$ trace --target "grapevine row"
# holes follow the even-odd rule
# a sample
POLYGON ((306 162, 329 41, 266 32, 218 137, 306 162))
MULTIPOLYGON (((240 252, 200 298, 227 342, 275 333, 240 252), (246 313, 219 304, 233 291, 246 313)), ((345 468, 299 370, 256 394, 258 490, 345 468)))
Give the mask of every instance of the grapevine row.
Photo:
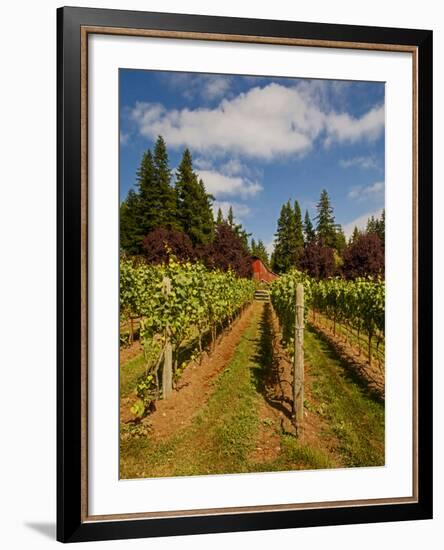
POLYGON ((171 257, 169 263, 164 265, 135 264, 133 260, 122 259, 120 263, 120 317, 121 323, 135 317, 140 318, 140 339, 144 349, 147 371, 158 394, 159 386, 157 371, 160 366, 166 339, 173 346, 174 372, 178 370, 178 350, 184 342, 197 337, 199 351, 202 352, 202 337, 209 330, 213 346, 216 338, 217 329, 231 323, 244 306, 253 299, 255 288, 254 282, 248 279, 239 278, 231 271, 225 272, 208 269, 200 263, 180 262, 171 257), (165 280, 168 280, 169 292, 165 287, 165 280))
POLYGON ((336 324, 342 324, 356 331, 358 341, 361 334, 366 335, 368 343, 368 355, 371 362, 371 348, 372 340, 376 337, 377 347, 384 340, 385 326, 385 283, 381 280, 359 278, 349 281, 337 278, 321 280, 315 280, 300 272, 292 270, 275 281, 272 286, 272 302, 280 320, 283 332, 284 340, 291 344, 294 330, 295 306, 295 289, 297 283, 303 283, 304 289, 306 311, 319 312, 333 322, 334 330, 336 330, 336 324))

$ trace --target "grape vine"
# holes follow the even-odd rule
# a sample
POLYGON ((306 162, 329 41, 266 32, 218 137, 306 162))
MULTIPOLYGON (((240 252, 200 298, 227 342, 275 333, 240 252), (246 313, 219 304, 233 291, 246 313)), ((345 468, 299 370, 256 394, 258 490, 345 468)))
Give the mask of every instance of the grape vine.
POLYGON ((294 329, 295 309, 295 292, 296 284, 300 282, 304 285, 306 315, 310 309, 314 314, 320 313, 332 321, 335 333, 337 322, 356 330, 358 341, 361 334, 367 336, 369 361, 371 361, 371 348, 372 340, 376 337, 377 347, 384 341, 385 327, 385 283, 382 279, 361 278, 350 280, 335 278, 320 280, 313 279, 303 273, 293 270, 273 282, 271 294, 273 305, 280 320, 284 340, 291 345, 294 329))
POLYGON ((252 301, 256 284, 252 280, 239 278, 231 271, 225 272, 208 269, 200 263, 179 262, 172 256, 166 265, 137 264, 132 260, 122 259, 120 263, 120 323, 132 318, 139 318, 140 326, 140 339, 144 350, 146 365, 146 376, 142 384, 144 395, 152 396, 159 393, 159 383, 157 372, 161 364, 163 350, 167 336, 173 347, 174 371, 176 373, 184 366, 178 364, 178 352, 182 343, 197 335, 198 353, 202 352, 202 337, 209 330, 213 347, 218 329, 231 323, 246 304, 252 301), (165 277, 171 282, 171 291, 165 294, 164 287, 165 277), (148 377, 150 385, 146 387, 148 377))

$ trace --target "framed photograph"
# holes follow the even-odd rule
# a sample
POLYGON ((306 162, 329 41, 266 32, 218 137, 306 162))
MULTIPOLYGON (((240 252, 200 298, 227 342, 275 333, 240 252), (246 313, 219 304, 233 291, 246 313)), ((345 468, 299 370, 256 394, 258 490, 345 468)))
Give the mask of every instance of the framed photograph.
POLYGON ((66 542, 421 519, 432 518, 432 31, 79 8, 58 9, 58 540, 66 542))

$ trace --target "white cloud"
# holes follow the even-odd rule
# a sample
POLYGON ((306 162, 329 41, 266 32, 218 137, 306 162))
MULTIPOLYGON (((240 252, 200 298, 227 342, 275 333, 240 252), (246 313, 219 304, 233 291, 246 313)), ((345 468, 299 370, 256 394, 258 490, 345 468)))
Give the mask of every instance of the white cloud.
POLYGON ((235 220, 240 223, 246 217, 251 213, 251 208, 247 205, 242 203, 227 201, 214 201, 213 206, 213 211, 216 216, 219 208, 221 209, 224 218, 226 218, 228 214, 230 207, 232 208, 235 220))
POLYGON ((229 89, 231 84, 231 80, 229 77, 225 77, 215 76, 216 77, 211 77, 206 80, 202 89, 201 94, 205 97, 210 100, 219 98, 223 96, 227 93, 229 89))
POLYGON ((197 170, 198 175, 203 180, 207 192, 218 198, 222 196, 239 196, 243 198, 246 198, 254 196, 262 190, 262 186, 257 182, 253 181, 237 176, 229 176, 214 170, 197 170))
POLYGON ((121 145, 125 145, 128 143, 130 135, 129 133, 125 133, 121 131, 120 134, 119 138, 120 142, 121 145))
POLYGON ((297 89, 311 100, 316 102, 324 112, 330 112, 332 103, 337 104, 345 105, 347 100, 348 92, 353 83, 348 81, 338 81, 311 79, 303 79, 297 85, 297 89))
POLYGON ((372 217, 379 218, 382 213, 382 208, 378 209, 378 210, 364 214, 355 219, 348 223, 342 226, 345 235, 348 240, 351 236, 355 227, 361 230, 365 229, 367 225, 368 219, 372 217))
POLYGON ((210 101, 219 99, 228 93, 231 86, 232 77, 223 75, 199 74, 174 72, 162 75, 163 81, 167 83, 170 87, 182 94, 182 96, 189 100, 199 97, 207 101, 210 101))
POLYGON ((231 153, 269 160, 277 156, 302 155, 311 148, 315 139, 324 134, 324 144, 329 145, 335 142, 352 142, 364 139, 374 140, 381 135, 384 127, 384 106, 374 108, 361 117, 354 117, 346 113, 326 112, 305 91, 299 91, 297 87, 288 87, 274 83, 261 87, 255 87, 231 99, 223 99, 216 108, 207 108, 168 110, 160 104, 137 102, 130 117, 137 123, 140 133, 144 136, 152 139, 161 134, 170 146, 175 147, 187 146, 201 153, 231 153))
POLYGON ((212 168, 213 166, 213 162, 209 159, 208 159, 200 157, 193 159, 193 163, 196 168, 204 170, 208 170, 212 168))
POLYGON ((355 200, 376 199, 380 198, 384 192, 384 182, 375 182, 367 186, 355 186, 351 188, 348 194, 348 198, 355 200))
POLYGON ((360 118, 356 118, 346 113, 332 113, 328 115, 327 132, 326 145, 330 145, 333 141, 345 142, 343 141, 355 142, 364 138, 370 140, 376 139, 381 135, 384 128, 385 120, 385 115, 384 106, 380 105, 372 109, 360 118))
POLYGON ((220 167, 221 172, 231 176, 234 175, 238 175, 246 172, 247 171, 247 167, 238 160, 240 159, 231 159, 228 161, 220 167))
POLYGON ((375 158, 370 156, 359 156, 361 157, 356 157, 348 159, 344 159, 340 160, 339 164, 344 168, 356 167, 364 169, 378 169, 379 166, 375 158))

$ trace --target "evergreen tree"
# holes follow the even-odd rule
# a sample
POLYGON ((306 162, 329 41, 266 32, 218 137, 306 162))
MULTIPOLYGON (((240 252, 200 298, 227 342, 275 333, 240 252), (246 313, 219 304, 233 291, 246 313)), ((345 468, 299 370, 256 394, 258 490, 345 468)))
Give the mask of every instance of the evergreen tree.
POLYGON ((273 259, 272 269, 279 273, 287 272, 290 267, 295 266, 298 259, 298 245, 296 237, 296 217, 291 205, 290 200, 282 206, 278 221, 273 259))
POLYGON ((316 235, 309 214, 308 210, 306 210, 304 221, 304 228, 305 244, 309 244, 315 241, 316 235))
POLYGON ((177 171, 176 185, 178 218, 181 224, 182 229, 191 239, 193 245, 205 245, 211 242, 214 236, 214 222, 211 205, 212 197, 205 192, 205 188, 203 182, 199 181, 192 167, 192 158, 189 150, 185 149, 182 159, 177 171))
POLYGON ((382 212, 381 217, 379 222, 379 226, 378 235, 379 236, 384 247, 385 247, 385 209, 383 209, 382 212))
POLYGON ((154 185, 157 196, 157 201, 159 204, 159 209, 157 213, 158 219, 155 227, 163 227, 167 229, 179 229, 180 225, 177 219, 176 200, 176 192, 175 188, 171 186, 171 171, 169 167, 168 155, 165 142, 162 136, 158 136, 155 146, 154 151, 153 163, 154 167, 154 185))
POLYGON ((251 239, 251 256, 259 258, 268 268, 270 264, 268 253, 264 244, 262 240, 258 240, 256 244, 255 239, 251 239))
POLYGON ((120 246, 126 253, 134 255, 139 253, 141 241, 143 236, 140 232, 139 221, 139 211, 140 203, 138 194, 134 190, 130 189, 126 199, 121 203, 120 210, 120 246))
POLYGON ((202 231, 204 235, 203 244, 205 244, 213 241, 215 233, 215 225, 213 215, 213 208, 212 204, 214 199, 214 197, 206 192, 205 186, 203 180, 199 179, 200 194, 201 210, 202 227, 202 231))
POLYGON ((275 234, 275 245, 272 259, 273 261, 272 268, 275 272, 280 273, 284 272, 290 267, 286 261, 285 253, 286 243, 285 245, 286 234, 286 225, 288 222, 288 209, 287 207, 288 203, 284 203, 281 208, 280 214, 277 223, 277 230, 275 234))
POLYGON ((351 237, 349 241, 349 243, 353 243, 357 241, 357 240, 361 234, 357 226, 355 226, 351 237))
POLYGON ((324 246, 327 246, 332 248, 336 248, 337 242, 337 238, 335 221, 333 211, 327 191, 324 189, 321 193, 319 201, 317 205, 317 214, 316 218, 317 222, 316 231, 318 240, 322 242, 324 246))
POLYGON ((372 234, 376 233, 378 224, 378 222, 373 215, 367 220, 366 231, 364 231, 368 234, 372 234))
POLYGON ((228 212, 227 218, 227 222, 230 227, 233 228, 234 228, 235 224, 234 223, 234 216, 232 206, 230 205, 228 212))
POLYGON ((142 237, 160 225, 161 221, 160 213, 161 209, 161 204, 159 195, 156 188, 156 177, 152 154, 148 149, 142 156, 141 162, 136 176, 138 191, 139 204, 137 217, 137 221, 140 238, 137 245, 140 249, 142 237))
POLYGON ((294 244, 295 248, 294 252, 295 256, 295 262, 297 266, 302 255, 304 247, 304 236, 302 216, 300 207, 298 201, 295 201, 294 206, 294 221, 295 239, 294 244))
POLYGON ((341 225, 337 225, 336 228, 336 239, 335 248, 340 255, 341 255, 347 245, 346 237, 342 228, 341 225))
POLYGON ((216 226, 217 226, 224 222, 222 211, 220 207, 219 206, 217 213, 216 226))
POLYGON ((250 250, 248 240, 251 234, 246 231, 241 224, 236 224, 232 206, 230 205, 227 216, 227 223, 233 230, 240 239, 241 239, 246 250, 250 250))
POLYGON ((179 225, 176 219, 176 208, 175 191, 171 184, 171 172, 168 165, 168 156, 163 138, 159 136, 155 145, 154 157, 149 149, 142 156, 141 163, 136 175, 138 190, 138 206, 137 219, 138 233, 136 246, 140 253, 143 237, 156 228, 163 227, 170 229, 178 229, 179 225))
POLYGON ((366 229, 366 234, 376 234, 379 238, 384 247, 385 241, 385 208, 381 214, 381 218, 379 219, 372 216, 368 219, 366 229))

